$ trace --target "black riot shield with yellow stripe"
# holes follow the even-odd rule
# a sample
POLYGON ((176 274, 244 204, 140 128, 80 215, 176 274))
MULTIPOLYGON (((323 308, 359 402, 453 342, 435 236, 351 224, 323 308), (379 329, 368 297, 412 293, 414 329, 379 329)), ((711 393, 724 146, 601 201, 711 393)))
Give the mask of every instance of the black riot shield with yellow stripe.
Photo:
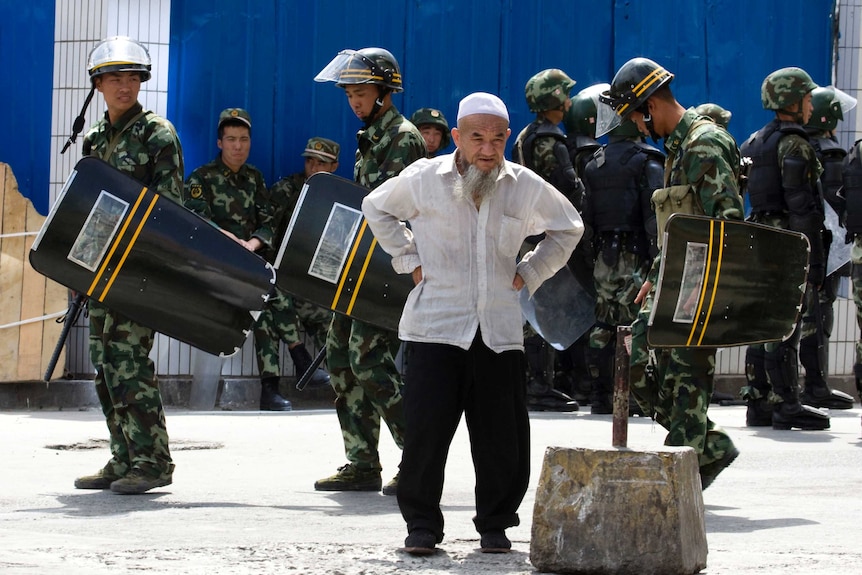
POLYGON ((367 323, 396 331, 404 304, 413 286, 411 276, 397 274, 391 266, 392 259, 377 243, 361 211, 361 203, 368 189, 329 173, 318 173, 309 178, 302 190, 277 257, 278 287, 300 298, 367 323))
POLYGON ((275 272, 269 264, 228 237, 211 224, 173 201, 158 194, 98 158, 90 157, 80 160, 73 170, 32 247, 29 258, 36 271, 146 326, 212 354, 230 355, 240 348, 273 289, 275 272))
POLYGON ((808 267, 809 244, 805 234, 747 222, 722 220, 676 213, 667 221, 658 283, 647 335, 649 345, 655 347, 726 347, 782 340, 791 334, 799 316, 805 289, 808 267))

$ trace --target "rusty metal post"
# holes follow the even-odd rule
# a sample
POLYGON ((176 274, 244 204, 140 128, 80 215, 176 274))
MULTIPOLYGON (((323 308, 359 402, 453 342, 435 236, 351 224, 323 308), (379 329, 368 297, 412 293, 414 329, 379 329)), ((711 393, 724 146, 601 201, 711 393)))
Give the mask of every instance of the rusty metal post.
POLYGON ((631 340, 631 326, 617 326, 614 366, 613 421, 613 427, 612 446, 617 447, 627 447, 628 420, 629 414, 629 364, 631 340))

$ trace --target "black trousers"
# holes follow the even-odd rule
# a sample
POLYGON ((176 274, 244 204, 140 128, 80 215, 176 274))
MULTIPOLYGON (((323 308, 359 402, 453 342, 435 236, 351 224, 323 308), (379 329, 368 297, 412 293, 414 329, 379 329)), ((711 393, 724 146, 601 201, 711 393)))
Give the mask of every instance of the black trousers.
POLYGON ((473 520, 478 533, 519 525, 517 510, 526 492, 530 471, 529 448, 529 421, 525 397, 525 368, 523 351, 509 351, 498 354, 486 347, 478 333, 469 350, 443 344, 412 343, 404 390, 406 428, 397 495, 399 506, 409 532, 418 529, 428 529, 437 535, 438 542, 442 541, 444 521, 440 506, 444 482, 444 471, 451 442, 463 413, 466 419, 476 477, 476 514, 473 520))

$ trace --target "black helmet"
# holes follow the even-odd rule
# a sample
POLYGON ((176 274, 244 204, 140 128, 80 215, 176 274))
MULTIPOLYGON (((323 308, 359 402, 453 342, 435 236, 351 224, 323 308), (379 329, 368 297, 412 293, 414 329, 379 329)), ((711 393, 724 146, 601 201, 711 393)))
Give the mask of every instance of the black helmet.
POLYGON ((646 58, 638 57, 629 60, 618 70, 612 81, 610 90, 602 94, 600 98, 602 102, 612 107, 619 116, 626 118, 633 111, 641 107, 644 103, 657 89, 673 81, 674 75, 652 60, 646 58))
POLYGON ((146 82, 151 76, 151 60, 147 49, 139 42, 129 37, 123 36, 113 36, 105 39, 95 46, 88 56, 87 69, 92 82, 96 77, 109 72, 138 72, 141 77, 141 82, 146 82))
POLYGON ((572 104, 569 110, 565 113, 563 121, 567 134, 576 134, 596 138, 597 126, 599 122, 599 94, 609 89, 610 85, 605 83, 590 85, 571 97, 572 104))
POLYGON ((373 84, 385 87, 395 92, 403 91, 402 80, 399 65, 395 58, 389 51, 382 48, 372 47, 359 50, 341 50, 323 70, 315 76, 314 80, 318 82, 334 82, 339 86, 362 84, 373 84))

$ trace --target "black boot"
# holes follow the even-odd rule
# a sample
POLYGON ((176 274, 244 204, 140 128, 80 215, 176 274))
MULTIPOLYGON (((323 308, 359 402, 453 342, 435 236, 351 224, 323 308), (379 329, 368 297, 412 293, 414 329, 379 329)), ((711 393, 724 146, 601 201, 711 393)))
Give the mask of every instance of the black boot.
POLYGON ((555 389, 549 381, 553 372, 553 355, 549 355, 547 345, 540 336, 530 336, 525 341, 525 353, 528 370, 526 396, 528 409, 539 411, 570 412, 579 410, 579 404, 569 396, 555 389))
POLYGON ((747 406, 746 423, 747 427, 767 427, 772 425, 773 406, 769 399, 771 388, 767 378, 765 363, 765 350, 761 347, 749 346, 746 352, 745 361, 746 380, 749 384, 741 389, 741 395, 747 406))
POLYGON ((797 352, 793 344, 795 338, 791 338, 780 344, 776 350, 765 354, 765 366, 774 391, 782 400, 774 406, 772 418, 773 429, 780 430, 789 430, 795 428, 806 430, 822 430, 830 428, 830 421, 827 413, 816 408, 801 404, 799 400, 798 383, 797 352))
POLYGON ((801 403, 819 408, 840 409, 851 409, 853 405, 853 398, 844 392, 833 390, 828 386, 826 378, 827 366, 826 347, 822 343, 818 333, 804 338, 800 342, 799 358, 805 370, 805 383, 803 392, 800 398, 801 403))
MULTIPOLYGON (((312 365, 313 361, 312 357, 303 343, 297 345, 288 349, 295 366, 296 377, 298 381, 312 365)), ((330 382, 330 375, 322 368, 318 367, 312 375, 307 387, 312 388, 318 388, 328 386, 330 382)))
POLYGON ((854 370, 855 382, 858 396, 862 402, 862 364, 856 363, 854 366, 854 370))
POLYGON ((260 411, 292 411, 292 403, 280 395, 278 388, 279 378, 274 376, 272 377, 265 377, 261 379, 260 411))
POLYGON ((590 397, 591 414, 613 414, 614 365, 615 341, 611 340, 604 348, 588 348, 587 355, 592 389, 590 397))

